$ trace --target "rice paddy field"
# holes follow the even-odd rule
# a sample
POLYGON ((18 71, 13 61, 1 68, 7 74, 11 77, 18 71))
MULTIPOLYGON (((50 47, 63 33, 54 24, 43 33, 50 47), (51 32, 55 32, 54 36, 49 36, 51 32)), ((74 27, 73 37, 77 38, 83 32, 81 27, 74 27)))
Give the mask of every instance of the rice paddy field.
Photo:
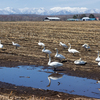
MULTIPOLYGON (((66 59, 67 60, 63 62, 63 66, 58 68, 57 70, 65 74, 67 74, 73 76, 83 77, 91 79, 100 80, 100 68, 95 60, 97 57, 97 53, 100 49, 100 22, 98 21, 84 21, 76 22, 60 21, 56 21, 42 22, 44 21, 37 22, 39 21, 29 22, 25 21, 23 22, 0 22, 0 38, 2 45, 3 43, 3 48, 0 48, 0 66, 5 67, 14 67, 20 65, 29 65, 44 66, 46 68, 50 67, 48 65, 49 58, 45 56, 45 55, 42 51, 43 47, 42 49, 38 44, 39 40, 45 44, 45 48, 50 50, 52 52, 51 57, 52 61, 60 61, 54 57, 56 53, 55 48, 58 48, 58 53, 64 55, 66 59), (77 53, 74 55, 68 52, 69 45, 67 44, 70 43, 72 48, 77 50, 81 53, 77 53), (76 65, 75 66, 74 61, 79 59, 80 58, 88 63, 84 65, 76 65), (85 50, 82 46, 85 42, 86 43, 90 46, 90 50, 85 50), (17 48, 12 45, 12 41, 16 43, 20 44, 20 47, 16 49, 17 48), (58 44, 61 42, 67 45, 68 47, 64 49, 63 47, 58 44)), ((94 99, 92 98, 83 97, 76 95, 62 94, 62 96, 58 96, 57 94, 59 94, 58 92, 51 95, 49 91, 39 90, 35 91, 31 90, 33 92, 29 93, 28 92, 25 94, 24 92, 20 92, 20 90, 18 90, 18 92, 7 85, 5 85, 2 90, 2 84, 1 82, 0 88, 0 92, 3 96, 3 94, 7 94, 11 95, 11 91, 15 91, 15 95, 19 96, 19 94, 23 94, 20 96, 24 96, 27 94, 27 96, 31 96, 33 94, 38 96, 47 97, 48 100, 51 98, 59 100, 66 100, 69 98, 73 100, 81 98, 82 99, 94 99), (44 95, 43 93, 39 92, 44 92, 44 95), (40 93, 41 95, 38 94, 40 93)), ((47 98, 43 98, 40 100, 47 100, 45 99, 47 98)), ((28 91, 28 87, 26 90, 28 91)))

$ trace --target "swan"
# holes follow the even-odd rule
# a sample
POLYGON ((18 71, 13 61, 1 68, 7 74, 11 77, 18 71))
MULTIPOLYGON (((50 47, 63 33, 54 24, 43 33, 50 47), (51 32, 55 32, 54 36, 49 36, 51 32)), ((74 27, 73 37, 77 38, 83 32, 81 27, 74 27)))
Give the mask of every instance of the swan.
POLYGON ((51 57, 49 53, 49 60, 48 65, 52 67, 54 67, 54 72, 56 69, 57 68, 63 66, 63 64, 59 62, 51 62, 51 57))
POLYGON ((100 85, 100 81, 99 80, 95 83, 99 83, 100 85))
MULTIPOLYGON (((63 77, 63 75, 58 73, 52 73, 52 74, 48 76, 49 83, 50 84, 46 86, 49 87, 51 84, 51 78, 53 80, 57 80, 63 77)), ((58 85, 60 84, 59 82, 58 85)))
POLYGON ((80 52, 75 49, 71 49, 71 45, 72 44, 68 43, 70 46, 68 49, 68 52, 73 53, 74 56, 74 53, 78 53, 80 52))
POLYGON ((45 44, 41 42, 40 43, 40 39, 38 43, 39 46, 43 46, 44 48, 45 44))
POLYGON ((61 42, 60 43, 59 45, 65 47, 63 48, 67 48, 69 47, 65 44, 61 42))
POLYGON ((85 44, 82 45, 82 48, 83 46, 86 50, 91 48, 90 47, 89 45, 85 43, 85 44))
POLYGON ((20 48, 20 45, 16 43, 12 42, 12 45, 16 46, 16 50, 19 46, 20 48))
POLYGON ((100 62, 98 62, 98 66, 100 66, 100 62))
POLYGON ((86 61, 84 61, 80 58, 79 60, 74 61, 74 64, 81 65, 87 64, 86 63, 86 61))
POLYGON ((56 52, 55 57, 61 60, 59 61, 62 61, 64 59, 66 58, 62 55, 60 54, 58 54, 58 50, 59 49, 55 48, 56 52))
POLYGON ((0 41, 0 48, 3 48, 3 44, 1 44, 1 39, 0 41))
POLYGON ((100 62, 100 59, 99 50, 98 53, 96 60, 95 58, 95 61, 100 62))
POLYGON ((46 53, 46 57, 47 59, 47 54, 51 54, 53 52, 49 51, 51 50, 45 49, 45 46, 43 46, 44 48, 42 50, 43 53, 46 53))

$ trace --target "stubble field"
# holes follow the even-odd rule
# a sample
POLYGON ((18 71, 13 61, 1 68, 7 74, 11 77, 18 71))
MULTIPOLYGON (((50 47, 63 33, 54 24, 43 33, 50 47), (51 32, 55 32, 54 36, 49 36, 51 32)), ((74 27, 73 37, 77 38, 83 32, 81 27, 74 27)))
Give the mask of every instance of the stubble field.
MULTIPOLYGON (((48 49, 53 52, 52 53, 51 55, 52 61, 58 61, 54 56, 56 52, 54 48, 58 48, 58 52, 66 57, 66 62, 63 62, 63 67, 58 68, 58 71, 62 71, 64 73, 71 75, 79 76, 94 79, 99 80, 100 78, 100 67, 98 67, 98 62, 95 61, 95 60, 97 56, 97 51, 99 51, 100 49, 100 23, 99 21, 75 22, 62 21, 58 21, 52 22, 54 21, 48 22, 39 22, 35 21, 37 22, 0 22, 0 38, 1 42, 4 46, 4 47, 0 49, 0 66, 15 67, 13 66, 22 65, 41 65, 45 66, 46 69, 48 66, 47 64, 49 59, 48 57, 46 58, 44 53, 42 53, 42 47, 41 49, 38 45, 39 40, 45 44, 47 50, 48 49), (77 49, 80 53, 74 55, 68 52, 68 49, 65 49, 58 44, 61 42, 62 42, 66 44, 69 47, 68 43, 70 43, 72 48, 75 49, 77 49), (87 64, 83 66, 81 65, 76 65, 75 66, 74 61, 80 58, 82 58, 82 60, 87 61, 87 64), (83 47, 82 49, 82 45, 85 43, 87 43, 90 47, 90 48, 87 52, 83 47), (12 40, 13 41, 21 45, 22 46, 17 49, 12 45, 12 44, 12 40)), ((75 96, 68 96, 72 98, 75 96)), ((1 88, 1 94, 3 90, 1 88)))

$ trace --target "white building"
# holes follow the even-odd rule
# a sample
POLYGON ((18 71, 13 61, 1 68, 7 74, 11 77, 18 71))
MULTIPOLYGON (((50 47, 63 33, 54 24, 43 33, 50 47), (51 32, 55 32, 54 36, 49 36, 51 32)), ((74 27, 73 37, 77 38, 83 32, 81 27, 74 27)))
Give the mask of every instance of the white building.
POLYGON ((59 21, 61 19, 57 17, 47 17, 43 20, 46 21, 59 21))
POLYGON ((91 19, 88 17, 84 17, 83 16, 82 21, 89 21, 91 19))

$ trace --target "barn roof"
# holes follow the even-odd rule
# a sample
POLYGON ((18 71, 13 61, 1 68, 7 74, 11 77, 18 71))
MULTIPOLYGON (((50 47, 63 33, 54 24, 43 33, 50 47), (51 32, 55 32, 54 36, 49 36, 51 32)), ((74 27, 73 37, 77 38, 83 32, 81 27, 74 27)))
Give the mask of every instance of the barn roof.
POLYGON ((48 19, 55 19, 59 20, 61 18, 57 17, 45 17, 48 19))
POLYGON ((88 17, 84 17, 81 19, 91 19, 88 17))

